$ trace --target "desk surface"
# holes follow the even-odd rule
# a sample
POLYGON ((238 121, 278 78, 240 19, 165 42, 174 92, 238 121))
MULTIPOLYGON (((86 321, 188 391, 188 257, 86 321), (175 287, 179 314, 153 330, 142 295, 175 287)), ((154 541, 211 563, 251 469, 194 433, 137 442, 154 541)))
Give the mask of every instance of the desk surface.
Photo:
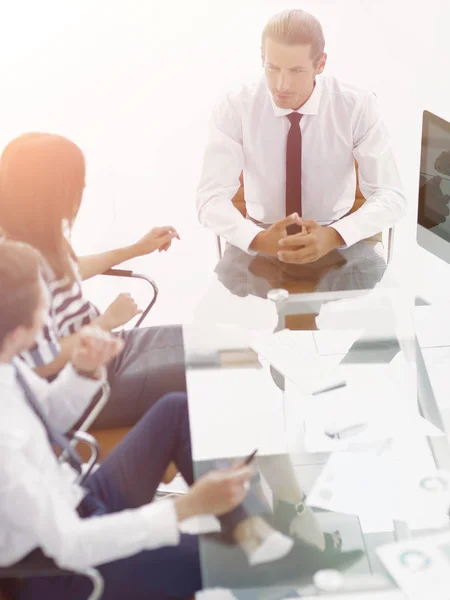
MULTIPOLYGON (((395 280, 377 249, 362 242, 317 265, 291 268, 267 257, 252 257, 234 248, 228 248, 220 261, 199 305, 193 325, 185 328, 185 342, 188 366, 187 375, 194 467, 201 470, 206 461, 228 459, 244 456, 257 447, 259 456, 285 455, 290 457, 302 486, 308 493, 313 487, 329 457, 330 447, 324 445, 323 433, 324 415, 338 417, 340 411, 353 418, 356 412, 372 411, 389 421, 394 413, 403 422, 412 423, 419 414, 415 362, 404 348, 413 338, 412 304, 395 307, 391 338, 399 340, 399 349, 393 354, 380 352, 380 343, 386 340, 386 301, 372 300, 368 310, 350 302, 350 313, 367 322, 374 348, 372 353, 353 347, 342 348, 342 340, 336 344, 336 339, 348 337, 348 324, 340 313, 329 313, 341 291, 362 290, 361 298, 372 298, 370 290, 374 288, 390 302, 395 296, 395 280), (281 287, 287 289, 303 302, 312 293, 323 294, 324 300, 318 313, 298 310, 304 318, 285 324, 290 328, 309 330, 308 335, 314 335, 319 354, 327 355, 346 373, 347 387, 326 397, 311 399, 290 382, 281 390, 265 361, 223 366, 217 360, 219 350, 233 345, 224 333, 213 328, 219 323, 240 327, 236 348, 243 348, 256 331, 273 331, 279 324, 279 307, 266 299, 268 290, 281 287), (376 319, 384 327, 383 340, 374 338, 376 319), (411 320, 399 328, 399 311, 405 315, 411 313, 411 320), (198 353, 211 359, 198 363, 198 353), (329 292, 334 292, 333 303, 326 299, 329 292), (396 385, 395 398, 387 391, 396 385)), ((365 576, 386 575, 374 551, 378 546, 400 539, 405 535, 419 535, 429 524, 412 518, 406 527, 384 511, 383 494, 375 489, 366 495, 367 509, 364 515, 330 511, 318 515, 325 531, 341 530, 344 549, 359 548, 365 551, 364 559, 347 571, 347 576, 365 576)), ((417 472, 432 472, 436 468, 429 437, 418 427, 411 425, 412 435, 397 440, 390 451, 389 466, 402 464, 417 472)), ((204 584, 213 587, 219 572, 221 578, 234 559, 229 548, 225 554, 202 541, 201 549, 204 584)), ((292 598, 292 586, 275 585, 263 588, 250 575, 245 586, 261 598, 292 598)), ((309 592, 310 578, 299 577, 298 587, 309 592)), ((229 587, 237 597, 248 597, 234 586, 231 572, 229 587)), ((267 487, 266 493, 270 501, 271 493, 267 487)))

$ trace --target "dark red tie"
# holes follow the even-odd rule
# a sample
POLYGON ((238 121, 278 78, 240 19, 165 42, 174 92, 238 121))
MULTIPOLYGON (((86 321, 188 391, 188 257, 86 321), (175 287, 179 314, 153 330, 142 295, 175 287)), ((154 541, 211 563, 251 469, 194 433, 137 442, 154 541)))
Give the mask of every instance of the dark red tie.
MULTIPOLYGON (((302 216, 302 191, 301 187, 302 159, 302 139, 300 125, 300 121, 303 115, 296 112, 286 115, 290 122, 290 128, 288 133, 286 151, 286 217, 295 212, 302 216)), ((296 233, 301 230, 296 224, 288 228, 288 234, 296 233)))

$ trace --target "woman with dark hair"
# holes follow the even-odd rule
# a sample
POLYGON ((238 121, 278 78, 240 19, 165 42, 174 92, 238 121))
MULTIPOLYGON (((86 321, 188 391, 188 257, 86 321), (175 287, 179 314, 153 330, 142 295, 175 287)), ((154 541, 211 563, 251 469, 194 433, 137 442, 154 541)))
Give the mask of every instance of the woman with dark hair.
MULTIPOLYGON (((62 136, 44 133, 27 133, 15 139, 4 149, 0 161, 0 228, 8 239, 27 243, 39 251, 42 258, 42 274, 51 297, 50 307, 45 324, 34 346, 21 357, 42 376, 51 379, 62 369, 69 359, 82 327, 93 323, 108 331, 124 325, 140 311, 129 294, 120 294, 102 315, 83 295, 81 281, 100 273, 130 258, 168 249, 178 234, 173 227, 155 228, 133 245, 100 254, 77 258, 69 242, 70 232, 80 207, 85 186, 85 159, 78 146, 62 136)), ((96 427, 122 427, 134 425, 164 393, 186 391, 182 330, 180 325, 137 329, 123 332, 125 347, 123 352, 110 363, 107 374, 112 393, 107 404, 95 422, 96 427)))
MULTIPOLYGON (((80 149, 66 138, 54 135, 34 133, 24 135, 12 141, 5 149, 0 160, 0 227, 7 238, 27 243, 39 251, 42 258, 42 274, 51 298, 46 322, 33 347, 27 352, 22 352, 23 359, 42 376, 52 379, 69 361, 83 326, 93 324, 107 331, 124 324, 136 314, 136 305, 125 295, 119 296, 102 315, 82 296, 81 279, 100 273, 131 256, 148 253, 155 249, 167 249, 177 232, 170 227, 153 230, 137 243, 138 250, 122 249, 84 258, 77 258, 69 242, 68 236, 79 209, 85 184, 85 161, 80 149)), ((157 400, 168 393, 186 391, 183 339, 180 325, 131 330, 124 333, 125 349, 108 364, 108 378, 111 390, 110 400, 95 421, 95 428, 134 426, 157 400)), ((314 545, 326 554, 337 555, 341 552, 342 542, 339 532, 323 533, 314 513, 304 502, 305 496, 296 476, 290 456, 261 457, 257 462, 277 500, 276 519, 287 533, 314 545)))

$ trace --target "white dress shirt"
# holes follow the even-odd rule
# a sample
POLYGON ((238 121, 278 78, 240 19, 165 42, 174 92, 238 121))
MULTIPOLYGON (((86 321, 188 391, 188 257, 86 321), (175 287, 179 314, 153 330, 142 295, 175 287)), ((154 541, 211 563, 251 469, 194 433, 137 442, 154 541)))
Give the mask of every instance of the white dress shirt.
MULTIPOLYGON (((333 224, 348 246, 390 227, 404 214, 406 203, 386 128, 380 119, 375 95, 341 83, 335 78, 319 76, 312 94, 306 103, 296 111, 303 115, 300 124, 302 139, 302 216, 316 221, 322 225, 333 224), (354 164, 355 158, 358 164, 360 189, 366 201, 361 209, 343 219, 353 205, 355 200, 356 178, 354 164)), ((290 124, 285 115, 295 111, 280 108, 275 105, 264 78, 255 84, 243 87, 238 93, 228 94, 213 112, 201 179, 197 193, 197 209, 200 222, 234 245, 249 253, 249 244, 262 229, 250 220, 243 218, 231 201, 239 186, 238 177, 243 170, 247 214, 263 224, 271 224, 285 217, 286 143, 290 124)))
MULTIPOLYGON (((75 510, 86 492, 75 482, 77 473, 66 464, 60 464, 51 448, 43 425, 27 402, 19 384, 12 364, 0 363, 0 566, 13 564, 37 547, 63 567, 76 570, 130 556, 142 550, 179 543, 179 532, 174 504, 169 500, 114 514, 82 519, 75 510)), ((57 379, 50 384, 40 378, 22 362, 16 361, 18 366, 37 397, 49 421, 62 432, 67 431, 82 414, 101 383, 78 376, 70 365, 66 366, 57 379)))

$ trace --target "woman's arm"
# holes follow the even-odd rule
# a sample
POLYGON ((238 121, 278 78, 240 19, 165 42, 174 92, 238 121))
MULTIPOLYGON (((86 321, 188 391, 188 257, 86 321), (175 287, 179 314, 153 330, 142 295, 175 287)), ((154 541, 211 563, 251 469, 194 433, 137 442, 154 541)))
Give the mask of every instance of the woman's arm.
MULTIPOLYGON (((135 302, 129 294, 120 294, 109 306, 104 313, 92 321, 89 325, 95 325, 108 332, 125 324, 141 312, 138 308, 135 302)), ((50 362, 42 366, 35 368, 35 372, 41 377, 46 378, 56 375, 67 363, 71 358, 74 349, 79 339, 79 332, 69 336, 57 339, 60 349, 59 354, 50 362)))
POLYGON ((78 263, 81 279, 85 280, 102 273, 115 266, 133 258, 149 254, 157 250, 167 250, 170 246, 172 241, 175 237, 179 239, 179 235, 173 227, 168 226, 153 229, 137 242, 131 245, 97 254, 79 257, 78 263))
POLYGON ((134 245, 112 250, 97 254, 79 257, 78 260, 78 264, 79 270, 82 280, 86 280, 96 275, 100 274, 117 265, 130 259, 140 255, 133 246, 134 245))
POLYGON ((34 370, 39 376, 46 379, 58 374, 61 370, 69 361, 73 350, 79 338, 79 333, 76 333, 68 337, 59 339, 60 348, 60 352, 55 359, 51 362, 39 367, 36 367, 34 370))
MULTIPOLYGON (((60 352, 53 361, 42 366, 35 368, 34 371, 42 378, 48 378, 57 375, 71 359, 74 350, 80 338, 80 332, 76 333, 64 338, 59 338, 60 352)), ((112 327, 108 327, 108 319, 105 319, 105 313, 91 322, 91 325, 96 325, 100 327, 105 331, 111 331, 112 327)))

